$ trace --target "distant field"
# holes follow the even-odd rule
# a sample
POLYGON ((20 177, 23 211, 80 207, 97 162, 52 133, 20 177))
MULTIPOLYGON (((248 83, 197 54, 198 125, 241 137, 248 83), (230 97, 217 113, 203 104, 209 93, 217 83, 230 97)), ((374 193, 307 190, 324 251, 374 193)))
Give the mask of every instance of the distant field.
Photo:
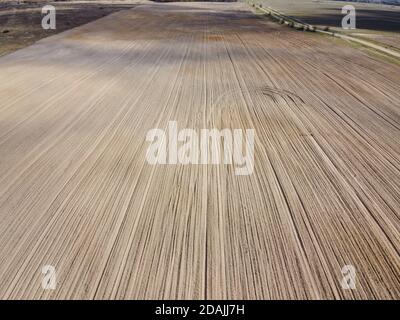
MULTIPOLYGON (((356 9, 356 30, 346 31, 352 33, 352 35, 383 43, 390 47, 400 49, 400 6, 370 3, 350 2, 356 9)), ((343 15, 340 8, 350 3, 343 1, 295 0, 257 0, 256 2, 275 9, 290 16, 294 17, 310 24, 325 26, 332 28, 330 29, 345 31, 341 29, 341 22, 343 15)))
POLYGON ((137 1, 133 0, 123 1, 81 1, 77 2, 69 1, 62 1, 52 2, 39 0, 35 1, 30 0, 26 2, 8 1, 0 0, 0 56, 30 45, 41 39, 58 33, 87 23, 123 9, 132 8, 137 5, 137 1), (41 26, 41 20, 42 18, 41 9, 44 3, 50 4, 56 7, 57 13, 56 30, 44 30, 41 26))
POLYGON ((349 0, 349 2, 359 2, 370 3, 385 4, 389 4, 400 5, 400 0, 349 0))

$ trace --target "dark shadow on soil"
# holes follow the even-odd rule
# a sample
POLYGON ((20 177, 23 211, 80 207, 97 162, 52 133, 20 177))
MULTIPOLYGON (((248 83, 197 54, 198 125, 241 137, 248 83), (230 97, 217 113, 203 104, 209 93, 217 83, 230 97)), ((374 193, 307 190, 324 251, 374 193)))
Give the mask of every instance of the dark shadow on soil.
MULTIPOLYGON (((356 25, 357 29, 367 29, 371 30, 395 32, 400 32, 400 12, 388 11, 380 10, 380 11, 364 9, 356 9, 356 25)), ((316 16, 292 16, 310 24, 327 26, 334 27, 341 27, 341 22, 344 16, 341 12, 342 11, 331 8, 332 9, 325 9, 333 12, 330 13, 316 16)))

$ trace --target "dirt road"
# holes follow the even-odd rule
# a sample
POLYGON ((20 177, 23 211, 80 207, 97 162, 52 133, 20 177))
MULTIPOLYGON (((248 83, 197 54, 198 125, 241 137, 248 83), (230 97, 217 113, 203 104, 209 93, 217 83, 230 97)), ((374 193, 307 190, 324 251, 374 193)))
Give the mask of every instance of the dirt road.
POLYGON ((0 298, 228 298, 232 299, 309 298, 400 298, 400 155, 400 67, 371 57, 334 39, 290 29, 254 16, 243 3, 182 3, 140 5, 46 39, 0 59, 0 298), (151 165, 146 160, 146 133, 153 128, 165 129, 171 120, 177 121, 179 128, 255 129, 254 174, 237 176, 231 165, 151 165), (356 272, 356 290, 345 290, 341 288, 342 267, 353 265, 356 272), (56 273, 56 290, 43 290, 41 268, 46 265, 54 266, 56 273))

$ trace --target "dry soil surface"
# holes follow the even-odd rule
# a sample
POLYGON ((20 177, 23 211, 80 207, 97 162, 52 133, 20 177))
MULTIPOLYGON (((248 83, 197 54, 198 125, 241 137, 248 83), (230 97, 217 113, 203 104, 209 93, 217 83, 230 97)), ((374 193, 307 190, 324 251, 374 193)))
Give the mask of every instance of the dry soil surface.
POLYGON ((140 5, 40 41, 34 45, 0 58, 0 298, 171 298, 220 299, 332 298, 400 298, 400 67, 373 58, 334 39, 293 30, 256 17, 244 3, 181 3, 140 5), (169 120, 177 120, 179 128, 256 129, 254 174, 237 177, 233 165, 151 165, 146 160, 146 133, 153 128, 166 129, 169 120), (57 283, 56 290, 42 290, 42 270, 44 265, 55 266, 57 283), (341 268, 352 264, 356 271, 356 290, 343 290, 341 268))

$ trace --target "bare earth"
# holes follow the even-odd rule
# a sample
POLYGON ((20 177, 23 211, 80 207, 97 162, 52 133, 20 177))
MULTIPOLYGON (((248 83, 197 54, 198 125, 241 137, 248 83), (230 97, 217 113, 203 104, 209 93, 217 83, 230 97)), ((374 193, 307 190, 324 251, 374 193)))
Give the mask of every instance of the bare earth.
POLYGON ((100 18, 109 14, 123 9, 135 7, 138 2, 147 2, 144 0, 107 0, 69 1, 51 2, 43 0, 16 1, 0 0, 0 56, 14 51, 32 44, 41 39, 87 23, 100 18), (41 25, 41 21, 43 17, 41 10, 45 4, 49 4, 55 7, 56 11, 56 29, 43 29, 41 25))
POLYGON ((182 3, 178 4, 146 4, 112 14, 94 22, 40 41, 34 45, 0 58, 0 298, 185 298, 206 299, 347 298, 400 298, 400 67, 371 57, 334 39, 293 30, 256 17, 241 3, 182 3), (179 128, 255 128, 256 137, 254 174, 247 176, 236 176, 232 165, 151 165, 146 162, 146 133, 153 128, 166 128, 169 120, 177 120, 179 128), (342 266, 351 264, 357 269, 356 290, 343 290, 340 285, 342 266), (57 273, 57 290, 43 290, 41 269, 45 265, 55 266, 57 273))

